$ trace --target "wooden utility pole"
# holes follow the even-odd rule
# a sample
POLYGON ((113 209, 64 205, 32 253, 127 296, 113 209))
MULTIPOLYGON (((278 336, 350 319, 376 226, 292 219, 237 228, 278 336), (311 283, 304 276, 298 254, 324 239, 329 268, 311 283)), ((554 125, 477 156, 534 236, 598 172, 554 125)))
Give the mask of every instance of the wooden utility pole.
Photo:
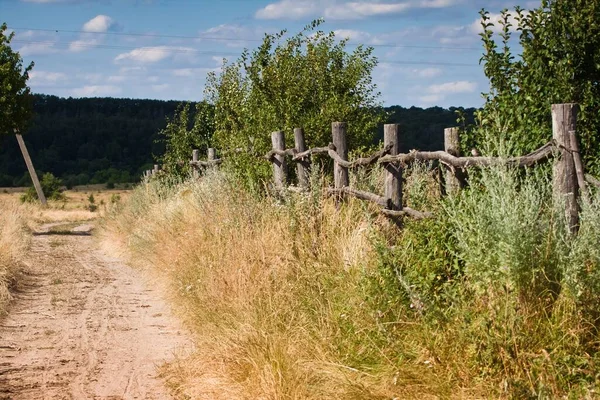
POLYGON ((23 139, 21 135, 15 130, 16 137, 27 167, 29 173, 40 201, 43 206, 47 206, 47 201, 44 194, 36 172, 29 154, 23 139))

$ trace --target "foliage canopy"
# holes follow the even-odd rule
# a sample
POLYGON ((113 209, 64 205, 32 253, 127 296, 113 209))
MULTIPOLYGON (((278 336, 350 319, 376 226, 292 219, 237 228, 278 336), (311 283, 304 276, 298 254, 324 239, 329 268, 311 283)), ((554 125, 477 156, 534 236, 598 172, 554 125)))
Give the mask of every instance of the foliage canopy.
POLYGON ((499 123, 511 132, 510 138, 518 151, 530 151, 551 139, 551 123, 550 112, 551 104, 572 102, 579 103, 581 108, 578 120, 578 135, 582 143, 583 156, 587 167, 598 172, 600 167, 600 61, 600 2, 588 0, 543 0, 537 9, 526 11, 517 6, 513 12, 504 10, 496 27, 486 9, 481 11, 483 31, 481 35, 485 51, 481 61, 484 65, 484 72, 490 83, 490 91, 484 95, 486 102, 478 117, 481 126, 499 123), (513 30, 519 32, 519 43, 522 48, 521 56, 516 58, 511 50, 513 30), (500 43, 495 42, 494 29, 499 28, 500 43))
POLYGON ((189 160, 193 149, 199 149, 203 155, 209 146, 214 130, 214 106, 205 102, 200 102, 195 104, 195 110, 190 109, 192 104, 188 103, 181 105, 172 118, 168 118, 166 127, 159 132, 165 143, 165 152, 163 156, 157 157, 165 170, 176 175, 185 175, 190 173, 190 165, 184 161, 189 160))
POLYGON ((30 90, 26 83, 29 78, 29 74, 35 63, 30 63, 27 67, 23 68, 23 63, 19 53, 12 50, 10 43, 14 36, 14 32, 7 35, 7 26, 4 22, 0 27, 0 135, 12 134, 16 131, 22 131, 31 116, 32 102, 30 95, 30 90))
MULTIPOLYGON (((335 121, 348 121, 348 136, 352 147, 372 144, 373 138, 378 125, 384 118, 378 101, 379 93, 370 75, 377 63, 371 47, 358 46, 351 52, 347 52, 348 39, 338 40, 333 32, 327 34, 317 29, 323 21, 317 20, 308 25, 299 33, 284 40, 285 30, 275 34, 266 34, 262 44, 252 52, 245 50, 237 61, 230 63, 224 61, 220 74, 210 73, 207 79, 206 97, 215 107, 215 143, 220 149, 231 150, 240 148, 247 149, 252 153, 266 152, 271 146, 269 133, 279 130, 291 132, 294 127, 304 127, 307 146, 325 145, 330 141, 331 123, 335 121)), ((236 170, 250 169, 247 165, 236 170)), ((261 167, 253 164, 252 170, 261 167)), ((291 145, 291 134, 288 139, 291 145)))

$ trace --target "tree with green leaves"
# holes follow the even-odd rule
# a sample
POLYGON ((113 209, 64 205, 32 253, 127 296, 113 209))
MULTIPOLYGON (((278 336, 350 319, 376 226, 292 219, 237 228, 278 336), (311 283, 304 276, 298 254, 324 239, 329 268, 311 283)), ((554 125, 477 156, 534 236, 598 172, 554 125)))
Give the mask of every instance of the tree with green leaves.
POLYGON ((481 35, 485 51, 481 61, 484 66, 484 72, 490 82, 490 90, 485 95, 485 104, 478 116, 479 123, 484 127, 493 124, 504 127, 517 151, 524 152, 532 150, 546 142, 552 137, 550 112, 551 104, 572 102, 581 104, 578 122, 578 135, 581 141, 583 157, 587 168, 597 173, 600 169, 600 51, 600 2, 596 0, 543 0, 537 9, 526 11, 516 6, 514 12, 503 10, 498 23, 494 23, 486 10, 481 11, 483 31, 481 35), (514 29, 518 32, 522 53, 516 58, 511 49, 511 40, 514 29), (500 28, 500 45, 496 41, 494 31, 496 27, 500 28))
MULTIPOLYGON (((287 133, 287 147, 293 147, 292 131, 294 127, 304 127, 307 146, 327 145, 331 140, 331 123, 335 121, 348 122, 348 133, 350 145, 354 148, 373 144, 373 138, 379 123, 383 122, 383 112, 378 101, 379 95, 370 75, 377 64, 371 47, 358 46, 351 52, 347 51, 348 39, 338 40, 333 32, 327 34, 318 29, 322 21, 316 20, 299 33, 284 40, 286 30, 276 34, 266 34, 261 45, 252 52, 245 50, 237 61, 230 63, 224 62, 220 73, 210 73, 207 79, 206 98, 215 105, 215 142, 218 147, 226 151, 241 148, 257 155, 263 154, 271 148, 270 132, 282 130, 287 133)), ((244 174, 253 181, 267 177, 270 166, 240 152, 233 152, 229 162, 234 164, 235 170, 244 174)))
POLYGON ((34 66, 33 62, 23 68, 23 62, 19 53, 12 50, 10 45, 14 35, 14 31, 7 35, 7 26, 4 22, 0 27, 0 135, 14 134, 16 132, 22 132, 30 119, 32 111, 32 102, 30 94, 30 90, 26 83, 29 78, 29 73, 34 66))
POLYGON ((191 158, 192 150, 197 149, 205 155, 211 141, 214 131, 214 106, 205 102, 198 102, 192 111, 190 103, 182 104, 173 117, 167 120, 167 126, 158 133, 164 138, 160 139, 165 142, 165 154, 156 158, 163 165, 163 169, 169 173, 181 176, 189 175, 190 171, 190 165, 186 161, 191 158))

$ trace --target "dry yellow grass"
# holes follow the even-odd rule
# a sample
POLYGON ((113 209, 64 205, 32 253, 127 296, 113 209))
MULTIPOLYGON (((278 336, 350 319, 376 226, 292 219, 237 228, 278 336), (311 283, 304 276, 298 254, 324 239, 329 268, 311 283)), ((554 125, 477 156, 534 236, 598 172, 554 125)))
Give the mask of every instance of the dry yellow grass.
POLYGON ((128 254, 131 264, 159 273, 171 286, 174 300, 181 315, 196 334, 198 351, 193 357, 165 367, 163 372, 173 389, 184 398, 236 399, 309 399, 478 398, 472 392, 449 386, 446 373, 439 376, 425 361, 432 357, 416 343, 407 343, 417 355, 400 363, 400 356, 370 340, 362 330, 377 330, 377 311, 366 304, 367 296, 365 282, 378 265, 370 235, 376 230, 394 229, 374 213, 365 212, 365 204, 352 201, 338 209, 332 200, 324 200, 318 195, 290 195, 284 206, 273 199, 256 199, 217 173, 198 182, 175 186, 154 184, 138 189, 121 212, 109 215, 105 220, 101 235, 104 241, 128 254))
POLYGON ((0 313, 5 313, 7 305, 11 298, 9 290, 19 266, 23 258, 28 245, 28 235, 26 229, 26 219, 24 209, 20 207, 18 203, 8 200, 0 199, 0 302, 0 313))
MULTIPOLYGON (((111 203, 125 201, 130 194, 132 190, 103 190, 99 188, 84 188, 79 190, 68 190, 64 192, 66 199, 59 201, 49 201, 48 207, 44 208, 37 203, 21 205, 27 210, 27 220, 29 225, 33 230, 38 224, 58 222, 69 222, 90 221, 99 217, 111 203), (90 199, 90 195, 94 196, 94 203, 97 207, 97 211, 89 211, 90 199)), ((18 203, 23 191, 9 190, 0 190, 0 201, 4 201, 18 203)))

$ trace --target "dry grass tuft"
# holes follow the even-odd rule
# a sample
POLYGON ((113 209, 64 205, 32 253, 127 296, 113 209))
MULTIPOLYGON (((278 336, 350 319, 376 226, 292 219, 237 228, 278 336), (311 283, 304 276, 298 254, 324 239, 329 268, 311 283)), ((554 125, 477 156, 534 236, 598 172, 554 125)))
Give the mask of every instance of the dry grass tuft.
POLYGON ((5 313, 7 305, 11 298, 9 290, 14 281, 15 275, 23 258, 28 245, 28 236, 25 222, 26 222, 24 210, 17 203, 10 201, 0 200, 0 208, 2 211, 0 214, 0 314, 5 313))

